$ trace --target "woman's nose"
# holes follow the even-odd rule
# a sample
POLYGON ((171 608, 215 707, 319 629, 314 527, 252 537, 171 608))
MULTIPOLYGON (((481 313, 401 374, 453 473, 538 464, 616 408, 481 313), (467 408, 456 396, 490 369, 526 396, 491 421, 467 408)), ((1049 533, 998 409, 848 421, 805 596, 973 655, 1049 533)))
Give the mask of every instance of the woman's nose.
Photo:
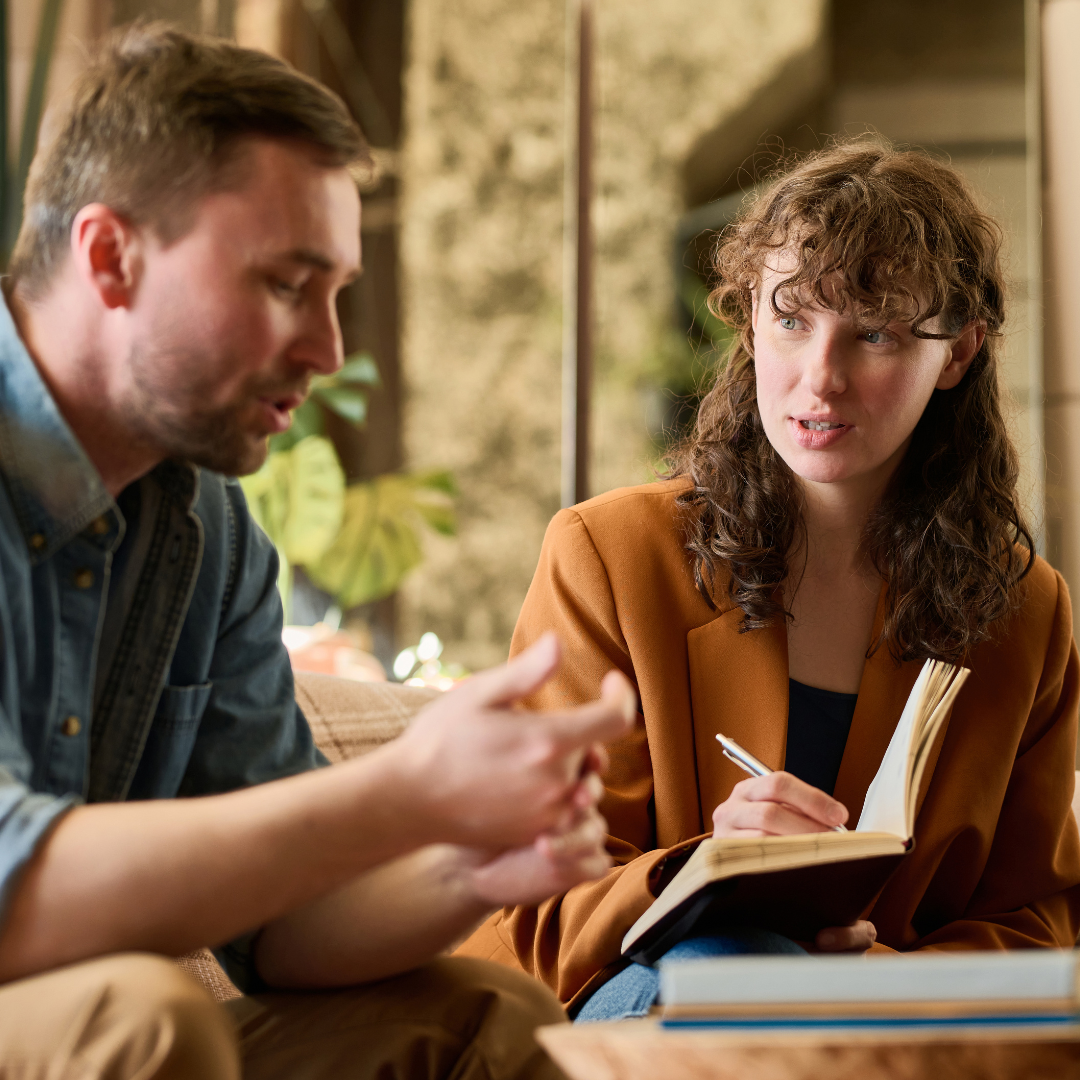
POLYGON ((826 332, 815 336, 807 355, 803 376, 804 385, 817 397, 824 398, 841 392, 846 388, 847 380, 846 360, 840 335, 826 332))

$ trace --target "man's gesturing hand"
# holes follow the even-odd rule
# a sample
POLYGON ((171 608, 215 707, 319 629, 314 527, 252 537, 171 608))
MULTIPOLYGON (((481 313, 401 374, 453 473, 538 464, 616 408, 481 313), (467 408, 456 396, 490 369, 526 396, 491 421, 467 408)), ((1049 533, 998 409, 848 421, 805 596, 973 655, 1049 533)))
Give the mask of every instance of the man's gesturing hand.
POLYGON ((543 714, 512 708, 519 700, 539 687, 554 672, 560 657, 555 636, 547 635, 502 668, 480 673, 426 708, 393 746, 405 781, 417 799, 411 805, 426 832, 422 842, 450 842, 496 851, 531 845, 542 833, 564 834, 599 797, 595 773, 600 745, 623 735, 632 727, 637 699, 627 679, 614 670, 603 679, 600 700, 578 707, 543 714))
POLYGON ((607 828, 605 820, 594 808, 581 811, 570 826, 560 833, 543 833, 533 844, 501 853, 495 856, 476 849, 464 849, 472 866, 471 881, 473 892, 479 899, 493 906, 536 904, 551 896, 562 893, 582 882, 600 877, 613 863, 604 846, 607 828))

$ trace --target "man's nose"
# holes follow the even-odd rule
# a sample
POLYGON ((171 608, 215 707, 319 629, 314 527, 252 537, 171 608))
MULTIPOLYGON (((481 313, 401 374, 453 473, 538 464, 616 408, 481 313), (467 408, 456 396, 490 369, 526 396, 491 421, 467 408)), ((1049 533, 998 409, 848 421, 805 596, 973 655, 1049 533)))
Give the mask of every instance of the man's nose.
POLYGON ((318 374, 331 375, 342 367, 344 360, 343 340, 335 302, 331 299, 326 306, 313 313, 306 325, 301 339, 294 350, 294 358, 318 374))

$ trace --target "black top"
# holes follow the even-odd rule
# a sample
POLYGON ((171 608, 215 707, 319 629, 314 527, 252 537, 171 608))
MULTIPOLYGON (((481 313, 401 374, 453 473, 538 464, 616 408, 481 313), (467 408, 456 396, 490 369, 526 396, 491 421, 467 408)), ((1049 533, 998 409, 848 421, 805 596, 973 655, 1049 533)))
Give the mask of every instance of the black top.
POLYGON ((785 770, 831 795, 834 789, 856 704, 857 695, 823 690, 789 679, 789 713, 785 770))

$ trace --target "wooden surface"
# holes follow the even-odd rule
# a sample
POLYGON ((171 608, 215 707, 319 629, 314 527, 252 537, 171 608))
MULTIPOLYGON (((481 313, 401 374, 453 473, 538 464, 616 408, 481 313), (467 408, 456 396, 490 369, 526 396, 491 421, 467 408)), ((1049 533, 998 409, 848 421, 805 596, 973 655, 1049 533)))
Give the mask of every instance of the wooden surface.
POLYGON ((543 1027, 536 1032, 539 1041, 573 1080, 1063 1080, 1080 1076, 1080 1032, 1051 1041, 1034 1033, 1027 1038, 1012 1034, 1007 1041, 979 1034, 951 1036, 947 1041, 940 1033, 784 1033, 744 1033, 664 1030, 653 1020, 543 1027))

